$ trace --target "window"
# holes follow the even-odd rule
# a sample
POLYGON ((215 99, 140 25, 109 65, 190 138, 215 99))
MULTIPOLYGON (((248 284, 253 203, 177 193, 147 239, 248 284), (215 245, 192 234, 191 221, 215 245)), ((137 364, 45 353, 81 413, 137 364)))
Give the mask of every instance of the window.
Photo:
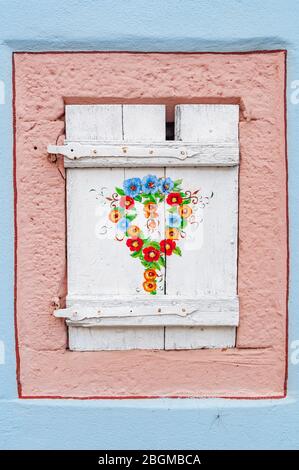
POLYGON ((66 141, 64 146, 49 146, 49 153, 63 153, 67 176, 67 241, 68 285, 67 308, 56 311, 55 316, 66 318, 69 331, 69 349, 74 350, 155 349, 193 349, 205 347, 233 347, 235 343, 235 329, 238 324, 239 312, 237 289, 238 164, 239 159, 238 136, 238 105, 186 105, 182 104, 175 107, 175 140, 166 139, 165 105, 66 105, 66 141))

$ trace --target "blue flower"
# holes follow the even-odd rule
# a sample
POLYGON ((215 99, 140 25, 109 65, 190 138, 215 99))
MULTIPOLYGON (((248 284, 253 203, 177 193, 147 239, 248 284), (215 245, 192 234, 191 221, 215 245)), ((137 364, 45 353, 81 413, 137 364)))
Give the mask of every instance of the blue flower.
POLYGON ((181 223, 181 217, 176 213, 170 213, 168 216, 168 223, 169 227, 180 227, 181 223))
POLYGON ((152 194, 156 193, 159 189, 159 182, 158 178, 154 175, 148 175, 144 177, 142 181, 142 189, 144 193, 148 194, 152 194))
POLYGON ((125 217, 123 218, 118 222, 117 226, 118 230, 123 231, 121 232, 126 232, 130 225, 130 221, 126 218, 125 217))
POLYGON ((170 192, 173 188, 174 187, 174 183, 170 177, 166 177, 168 178, 162 179, 161 178, 160 182, 159 186, 162 193, 166 194, 170 192))
POLYGON ((124 181, 123 186, 126 195, 130 196, 134 198, 136 196, 140 193, 142 187, 142 183, 140 178, 132 178, 124 181))

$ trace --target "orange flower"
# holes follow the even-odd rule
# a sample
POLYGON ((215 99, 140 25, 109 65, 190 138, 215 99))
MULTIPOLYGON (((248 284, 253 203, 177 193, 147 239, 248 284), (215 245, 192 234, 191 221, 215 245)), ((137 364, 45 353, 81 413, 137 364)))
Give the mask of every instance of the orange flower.
POLYGON ((130 237, 134 238, 138 237, 141 231, 139 227, 135 225, 133 225, 129 227, 127 231, 129 236, 132 236, 130 237))
POLYGON ((143 287, 146 292, 152 292, 156 290, 156 286, 157 288, 156 282, 152 281, 146 281, 143 283, 143 287))
POLYGON ((167 239, 174 240, 178 240, 179 238, 180 233, 178 229, 176 228, 167 228, 165 231, 165 238, 167 239))
POLYGON ((158 217, 157 209, 157 205, 153 203, 150 202, 144 205, 144 207, 145 217, 147 218, 152 217, 150 218, 154 218, 158 217))
POLYGON ((154 230, 155 229, 157 225, 155 221, 156 220, 150 219, 147 223, 147 227, 150 229, 154 230))
POLYGON ((109 217, 109 218, 113 223, 117 223, 122 217, 122 215, 118 209, 114 209, 110 212, 109 217))
POLYGON ((154 203, 151 202, 144 204, 144 210, 147 211, 151 212, 157 209, 157 205, 154 203))
POLYGON ((144 273, 144 278, 148 281, 154 281, 156 279, 157 275, 156 271, 153 269, 147 269, 144 273))
POLYGON ((189 218, 192 213, 192 208, 189 206, 187 205, 183 205, 179 207, 179 213, 182 218, 189 218))

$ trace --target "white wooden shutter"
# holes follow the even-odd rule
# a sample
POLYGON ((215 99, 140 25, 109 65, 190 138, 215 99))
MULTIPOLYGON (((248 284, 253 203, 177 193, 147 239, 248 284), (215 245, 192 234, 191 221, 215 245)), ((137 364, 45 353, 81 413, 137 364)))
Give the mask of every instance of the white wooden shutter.
MULTIPOLYGON (((207 166, 199 169, 181 168, 167 168, 166 174, 174 179, 183 178, 185 185, 196 188, 200 186, 202 193, 208 195, 213 191, 213 198, 210 202, 211 206, 204 212, 201 227, 195 232, 193 241, 185 240, 186 248, 183 258, 171 257, 168 262, 167 271, 167 295, 185 295, 191 298, 201 298, 207 296, 229 298, 236 296, 237 284, 237 236, 238 214, 238 166, 218 167, 207 166), (174 281, 178 272, 183 272, 179 285, 174 281)), ((238 145, 238 128, 239 110, 238 106, 218 105, 181 105, 176 107, 175 125, 176 139, 184 142, 219 143, 238 145)), ((180 327, 166 327, 165 338, 165 349, 183 349, 203 347, 224 347, 235 346, 235 327, 228 326, 210 327, 197 326, 184 328, 180 327)))
MULTIPOLYGON (((182 349, 205 347, 224 347, 235 346, 235 328, 238 323, 238 302, 236 290, 237 264, 238 162, 238 106, 182 105, 176 107, 176 142, 165 141, 165 107, 158 105, 114 105, 66 106, 66 145, 61 147, 49 146, 49 152, 64 154, 67 171, 67 221, 68 285, 67 308, 56 312, 56 316, 66 317, 69 330, 69 348, 77 350, 124 349, 182 349), (153 173, 157 176, 183 180, 184 186, 200 190, 202 207, 209 201, 207 208, 200 207, 203 220, 196 231, 180 243, 183 250, 183 257, 167 257, 166 270, 162 273, 164 282, 155 296, 149 297, 140 287, 144 268, 128 255, 128 248, 123 244, 115 242, 105 229, 107 196, 127 178, 138 177, 153 173)), ((160 229, 163 233, 167 215, 162 203, 159 212, 160 229)))

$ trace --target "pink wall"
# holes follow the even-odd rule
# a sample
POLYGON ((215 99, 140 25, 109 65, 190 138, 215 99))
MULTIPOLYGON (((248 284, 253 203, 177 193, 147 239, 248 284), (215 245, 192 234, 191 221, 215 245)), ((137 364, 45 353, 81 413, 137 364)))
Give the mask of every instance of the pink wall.
POLYGON ((283 52, 236 54, 75 53, 15 54, 15 116, 16 148, 15 157, 17 245, 16 250, 17 281, 16 316, 19 361, 18 370, 20 396, 103 397, 179 396, 280 397, 285 393, 286 359, 287 235, 284 99, 285 56, 283 52), (53 318, 52 300, 64 289, 65 255, 65 235, 64 178, 57 166, 47 160, 47 144, 56 142, 64 127, 64 103, 154 102, 168 104, 192 102, 241 103, 240 136, 241 151, 240 184, 239 265, 240 324, 237 337, 237 348, 228 350, 91 352, 77 353, 66 350, 67 339, 64 321, 53 318))

